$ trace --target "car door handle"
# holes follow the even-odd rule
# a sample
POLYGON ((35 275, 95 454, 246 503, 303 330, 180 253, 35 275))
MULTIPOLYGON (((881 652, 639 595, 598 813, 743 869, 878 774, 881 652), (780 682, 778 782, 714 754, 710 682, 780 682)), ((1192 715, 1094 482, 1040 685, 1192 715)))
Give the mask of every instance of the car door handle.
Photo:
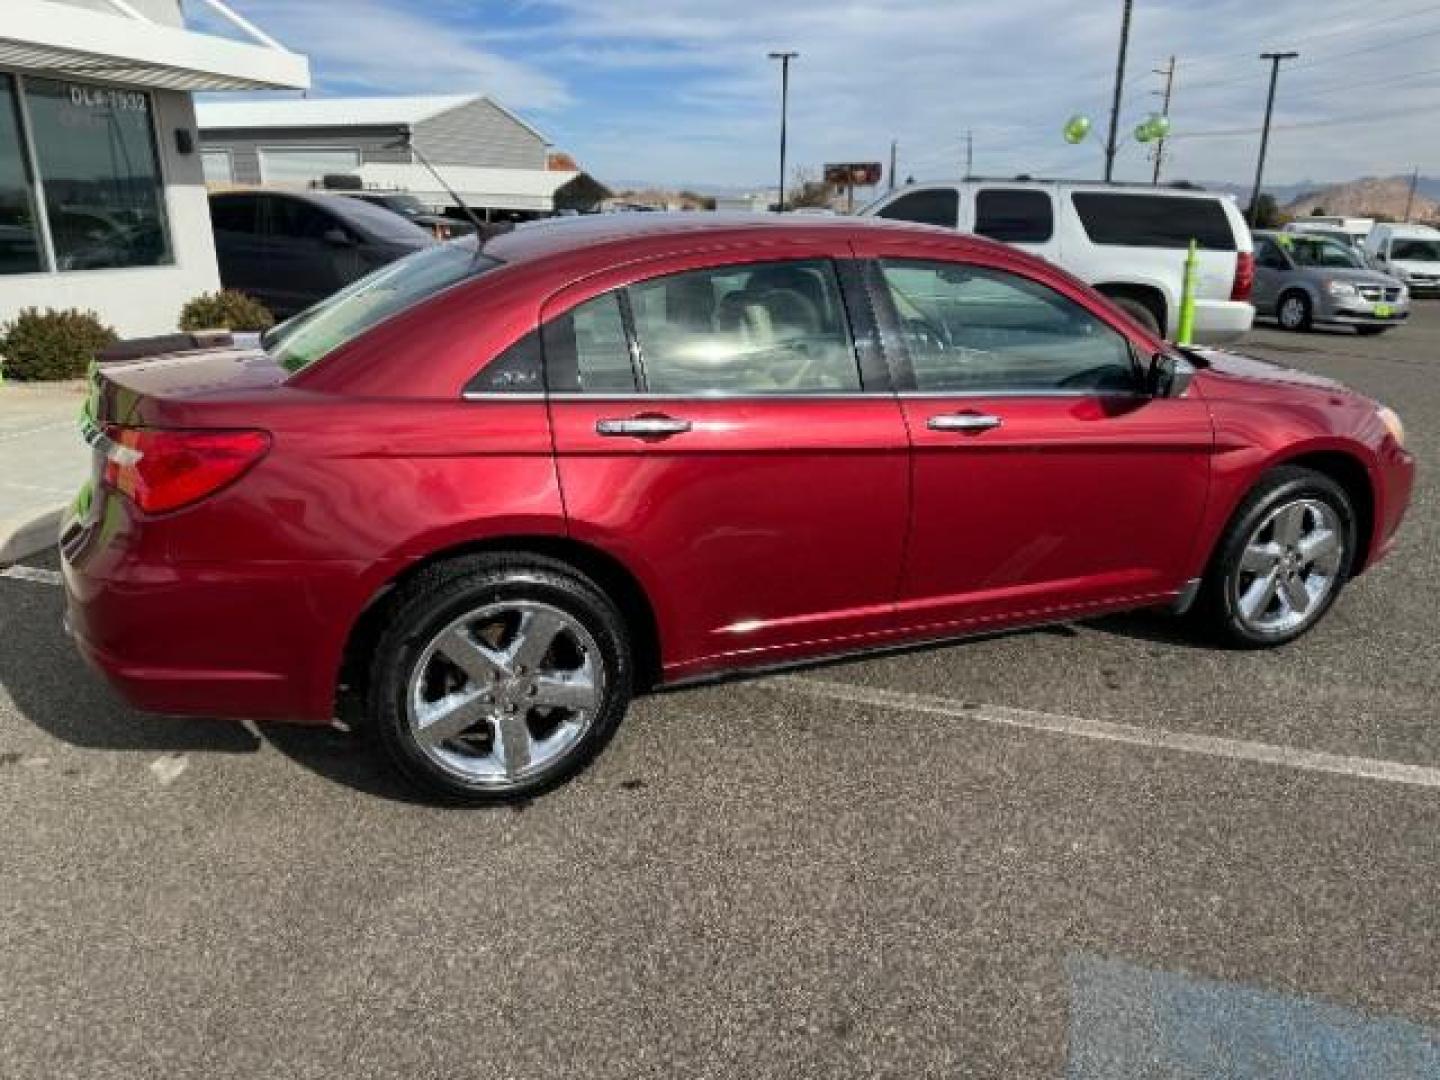
POLYGON ((596 430, 599 435, 614 437, 666 437, 687 432, 692 429, 692 423, 688 420, 666 416, 639 416, 627 418, 609 418, 597 420, 596 430))
POLYGON ((1000 427, 1003 422, 999 416, 969 412, 941 414, 930 417, 926 424, 929 429, 937 431, 978 433, 1000 427))

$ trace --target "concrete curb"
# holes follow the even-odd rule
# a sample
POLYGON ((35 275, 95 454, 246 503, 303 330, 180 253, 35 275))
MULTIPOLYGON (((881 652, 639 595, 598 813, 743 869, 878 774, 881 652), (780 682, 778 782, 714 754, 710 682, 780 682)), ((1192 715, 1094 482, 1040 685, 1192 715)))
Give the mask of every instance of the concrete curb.
POLYGON ((60 523, 67 505, 63 503, 48 509, 27 511, 22 514, 0 521, 0 566, 30 557, 56 545, 60 523))

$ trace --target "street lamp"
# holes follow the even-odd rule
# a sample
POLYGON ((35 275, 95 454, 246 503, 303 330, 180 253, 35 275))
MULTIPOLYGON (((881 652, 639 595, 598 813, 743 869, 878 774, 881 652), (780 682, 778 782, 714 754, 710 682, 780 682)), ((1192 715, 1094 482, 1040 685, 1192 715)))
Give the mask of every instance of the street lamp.
POLYGON ((782 77, 782 92, 780 138, 778 211, 783 212, 785 199, 785 176, 788 102, 788 73, 790 62, 800 54, 796 51, 768 52, 769 59, 781 61, 782 77))
POLYGON ((1249 223, 1252 229, 1257 227, 1258 215, 1258 200, 1260 196, 1264 165, 1267 149, 1279 67, 1282 61, 1298 58, 1299 53, 1295 51, 1286 52, 1268 52, 1260 54, 1260 58, 1270 62, 1271 68, 1264 121, 1254 184, 1249 211, 1249 223))

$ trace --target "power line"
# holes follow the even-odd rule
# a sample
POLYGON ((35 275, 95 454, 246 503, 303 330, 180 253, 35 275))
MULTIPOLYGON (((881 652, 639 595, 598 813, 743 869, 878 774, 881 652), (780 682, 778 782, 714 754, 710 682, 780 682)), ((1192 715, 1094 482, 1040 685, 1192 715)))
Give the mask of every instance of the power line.
MULTIPOLYGON (((1392 23, 1418 17, 1440 11, 1440 4, 1429 4, 1422 7, 1376 19, 1369 19, 1295 37, 1286 37, 1293 46, 1337 36, 1349 35, 1392 23)), ((1249 61, 1251 53, 1243 52, 1186 57, 1187 67, 1203 67, 1213 65, 1238 66, 1249 61)))

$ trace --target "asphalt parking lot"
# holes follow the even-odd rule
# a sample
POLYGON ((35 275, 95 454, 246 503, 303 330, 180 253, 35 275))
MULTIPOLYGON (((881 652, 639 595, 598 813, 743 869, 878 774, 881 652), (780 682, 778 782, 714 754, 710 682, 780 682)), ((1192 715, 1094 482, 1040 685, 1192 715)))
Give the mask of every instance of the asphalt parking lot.
POLYGON ((341 732, 157 720, 128 711, 79 665, 60 630, 61 594, 44 571, 0 578, 0 1072, 4 1077, 235 1077, 1440 1076, 1440 496, 1440 301, 1420 302, 1413 324, 1379 338, 1257 330, 1249 351, 1342 379, 1400 410, 1423 473, 1398 551, 1351 587, 1317 632, 1278 654, 1221 652, 1195 645, 1164 617, 1130 615, 641 700, 607 753, 580 781, 522 808, 457 812, 413 803, 341 732))

